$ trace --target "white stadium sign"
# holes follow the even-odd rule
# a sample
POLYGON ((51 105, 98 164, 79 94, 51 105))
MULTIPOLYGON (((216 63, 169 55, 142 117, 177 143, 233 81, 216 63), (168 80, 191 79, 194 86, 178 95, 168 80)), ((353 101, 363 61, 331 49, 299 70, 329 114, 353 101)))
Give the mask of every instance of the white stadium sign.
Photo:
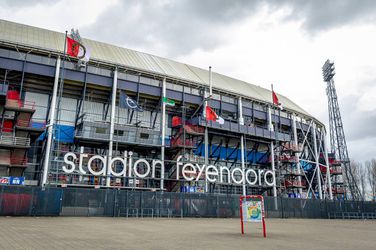
MULTIPOLYGON (((106 156, 97 155, 91 156, 85 153, 80 153, 77 157, 77 153, 69 152, 64 155, 64 161, 66 165, 62 165, 62 170, 68 174, 74 173, 78 167, 79 174, 91 174, 95 176, 105 176, 107 175, 117 177, 155 178, 156 168, 160 168, 162 177, 164 174, 164 163, 160 160, 152 160, 151 162, 142 158, 134 160, 132 151, 125 151, 123 157, 115 157, 108 160, 106 156), (120 163, 122 166, 121 171, 116 172, 113 167, 114 163, 120 163), (100 161, 102 168, 99 170, 92 166, 94 161, 96 162, 100 161), (87 160, 87 167, 83 166, 83 162, 87 160), (143 166, 143 171, 140 171, 140 166, 143 166), (89 173, 85 170, 86 168, 89 173)), ((238 167, 230 168, 223 166, 206 165, 201 165, 194 163, 187 163, 182 161, 183 156, 181 155, 177 158, 176 165, 176 180, 180 180, 180 175, 187 181, 196 181, 204 179, 211 183, 235 184, 260 185, 273 186, 275 182, 275 174, 272 170, 244 169, 238 167)))

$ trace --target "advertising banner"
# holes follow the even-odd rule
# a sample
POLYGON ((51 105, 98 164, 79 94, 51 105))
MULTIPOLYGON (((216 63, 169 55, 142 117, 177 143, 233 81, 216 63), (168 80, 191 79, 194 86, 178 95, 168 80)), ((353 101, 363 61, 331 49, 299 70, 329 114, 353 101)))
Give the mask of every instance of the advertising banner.
POLYGON ((10 177, 0 177, 0 185, 9 185, 10 179, 10 177))

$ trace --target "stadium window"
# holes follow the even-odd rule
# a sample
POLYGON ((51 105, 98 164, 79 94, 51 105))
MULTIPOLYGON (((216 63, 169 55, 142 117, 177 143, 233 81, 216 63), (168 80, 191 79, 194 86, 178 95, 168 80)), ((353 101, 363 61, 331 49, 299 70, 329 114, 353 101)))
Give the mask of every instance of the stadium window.
POLYGON ((191 90, 191 94, 196 95, 200 95, 199 90, 200 89, 192 88, 191 90))
POLYGON ((111 76, 112 75, 112 71, 107 69, 102 69, 104 68, 100 69, 100 74, 106 76, 111 76))
POLYGON ((149 139, 149 134, 145 133, 140 133, 140 139, 149 139))
POLYGON ((190 94, 191 92, 191 88, 186 86, 184 86, 184 93, 186 93, 190 94))
POLYGON ((126 76, 126 80, 134 82, 138 82, 138 76, 136 75, 131 74, 127 73, 126 76))
POLYGON ((257 103, 254 103, 254 108, 255 110, 264 111, 264 109, 262 105, 257 103))
POLYGON ((181 92, 183 91, 183 86, 181 85, 175 84, 171 84, 173 85, 173 89, 178 91, 181 92))
POLYGON ((280 115, 281 117, 288 118, 288 114, 286 112, 282 111, 281 110, 280 115))
POLYGON ((229 103, 236 104, 235 98, 224 95, 222 95, 222 101, 229 103))
POLYGON ((150 85, 151 84, 151 80, 152 79, 148 78, 141 76, 140 79, 140 83, 142 83, 150 85))
POLYGON ((95 129, 95 133, 102 134, 106 134, 106 128, 96 127, 95 129))
POLYGON ((242 101, 242 105, 243 107, 252 108, 252 101, 246 100, 243 99, 242 101))
POLYGON ((236 113, 223 110, 221 114, 222 117, 226 119, 232 120, 236 120, 237 119, 237 115, 236 113))
POLYGON ((126 80, 126 73, 120 72, 118 72, 118 77, 119 79, 123 79, 126 80))
POLYGON ((9 50, 1 49, 0 50, 0 56, 9 57, 9 53, 10 54, 9 50))
POLYGON ((150 79, 150 85, 159 87, 161 82, 161 81, 154 79, 150 79))
POLYGON ((114 135, 121 136, 125 135, 124 134, 124 131, 122 130, 115 129, 114 131, 114 135))
POLYGON ((88 69, 88 73, 98 74, 98 68, 94 67, 90 67, 89 65, 88 69))
POLYGON ((166 88, 169 89, 175 89, 172 87, 174 87, 172 83, 166 82, 166 88))
POLYGON ((217 94, 213 93, 212 98, 213 99, 221 101, 219 100, 221 99, 219 94, 217 94))

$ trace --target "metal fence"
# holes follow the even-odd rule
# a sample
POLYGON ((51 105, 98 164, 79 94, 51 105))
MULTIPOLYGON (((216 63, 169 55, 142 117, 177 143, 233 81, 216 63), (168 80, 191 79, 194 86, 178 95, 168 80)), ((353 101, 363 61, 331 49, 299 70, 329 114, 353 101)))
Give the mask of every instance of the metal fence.
MULTIPOLYGON (((0 215, 7 216, 97 216, 120 217, 212 217, 216 218, 239 217, 239 195, 204 194, 174 193, 151 192, 128 190, 106 189, 66 188, 49 187, 43 190, 39 187, 0 186, 0 215)), ((319 200, 265 197, 265 209, 267 218, 326 218, 361 219, 376 219, 376 202, 340 201, 319 200)))

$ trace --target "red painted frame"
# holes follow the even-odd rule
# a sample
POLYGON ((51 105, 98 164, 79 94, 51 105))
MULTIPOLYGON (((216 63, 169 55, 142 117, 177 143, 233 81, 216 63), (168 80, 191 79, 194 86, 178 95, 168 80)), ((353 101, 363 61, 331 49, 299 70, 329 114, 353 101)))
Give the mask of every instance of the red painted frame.
POLYGON ((266 237, 266 232, 265 215, 264 204, 264 200, 263 196, 259 195, 248 195, 244 196, 240 196, 240 213, 241 229, 241 233, 244 234, 244 229, 243 214, 242 205, 244 197, 245 199, 250 198, 250 199, 255 198, 256 198, 261 200, 262 212, 262 217, 263 235, 265 239, 266 237))

